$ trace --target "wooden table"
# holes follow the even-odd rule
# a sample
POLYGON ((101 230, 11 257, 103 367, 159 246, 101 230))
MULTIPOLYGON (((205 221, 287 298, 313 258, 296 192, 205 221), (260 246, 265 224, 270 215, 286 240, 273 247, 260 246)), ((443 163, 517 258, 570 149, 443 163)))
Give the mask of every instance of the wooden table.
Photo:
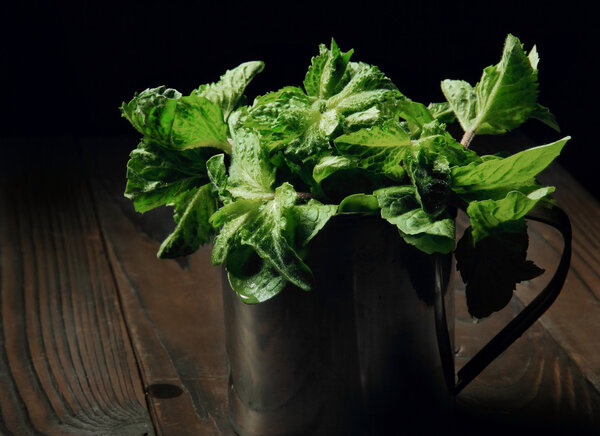
MULTIPOLYGON (((0 435, 233 435, 227 419, 227 382, 219 270, 210 264, 208 245, 186 259, 156 260, 158 244, 173 226, 168 209, 153 211, 143 216, 135 213, 129 201, 123 198, 125 164, 130 150, 136 146, 136 138, 34 139, 2 140, 2 150, 19 150, 1 157, 0 220, 0 435)), ((497 434, 526 429, 540 429, 549 434, 556 430, 594 434, 600 430, 600 205, 566 172, 556 164, 545 172, 541 181, 558 186, 556 198, 572 219, 574 255, 563 292, 546 314, 457 397, 459 434, 497 434)), ((541 289, 551 274, 547 273, 532 282, 520 285, 510 305, 497 315, 475 324, 466 311, 463 286, 457 274, 456 322, 457 368, 463 363, 541 289)), ((530 225, 530 258, 551 272, 557 263, 562 244, 559 233, 541 224, 530 225)), ((464 225, 464 216, 459 219, 459 227, 464 225)))

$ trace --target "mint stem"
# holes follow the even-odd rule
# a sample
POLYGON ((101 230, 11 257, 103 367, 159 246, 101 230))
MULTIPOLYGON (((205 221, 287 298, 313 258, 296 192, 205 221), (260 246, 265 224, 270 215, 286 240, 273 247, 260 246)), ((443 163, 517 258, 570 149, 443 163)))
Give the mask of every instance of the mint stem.
POLYGON ((469 148, 469 146, 475 135, 475 131, 471 130, 467 130, 464 134, 460 142, 465 148, 469 148))

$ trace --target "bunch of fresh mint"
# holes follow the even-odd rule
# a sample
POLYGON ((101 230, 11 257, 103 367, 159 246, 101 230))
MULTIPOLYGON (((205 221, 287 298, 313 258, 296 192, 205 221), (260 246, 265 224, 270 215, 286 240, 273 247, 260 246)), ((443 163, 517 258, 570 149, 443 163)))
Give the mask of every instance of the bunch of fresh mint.
POLYGON ((256 98, 252 105, 246 105, 243 94, 251 79, 263 69, 263 62, 247 62, 225 73, 217 83, 203 85, 186 96, 165 87, 144 90, 122 106, 122 113, 143 136, 128 162, 126 196, 131 199, 140 213, 162 205, 174 206, 175 229, 162 244, 157 256, 167 258, 188 255, 213 238, 212 262, 226 265, 231 286, 246 303, 259 303, 275 296, 289 283, 305 290, 311 290, 312 272, 304 260, 309 242, 334 215, 346 213, 377 214, 396 227, 406 242, 427 253, 450 253, 455 247, 454 209, 462 206, 470 217, 471 225, 456 248, 457 264, 466 283, 470 313, 480 318, 507 305, 517 282, 539 275, 542 271, 526 259, 528 241, 524 217, 535 205, 546 203, 554 187, 540 186, 534 177, 558 156, 569 137, 506 157, 491 155, 480 156, 467 147, 475 134, 502 134, 534 117, 559 130, 549 110, 538 104, 537 68, 539 57, 534 47, 527 55, 517 37, 508 35, 500 63, 484 69, 480 82, 473 86, 461 80, 444 80, 441 88, 448 102, 425 105, 408 99, 376 66, 351 61, 352 50, 343 53, 332 39, 330 49, 321 44, 319 55, 313 58, 302 87, 289 86, 256 98), (457 120, 466 133, 459 143, 446 130, 446 125, 457 120))

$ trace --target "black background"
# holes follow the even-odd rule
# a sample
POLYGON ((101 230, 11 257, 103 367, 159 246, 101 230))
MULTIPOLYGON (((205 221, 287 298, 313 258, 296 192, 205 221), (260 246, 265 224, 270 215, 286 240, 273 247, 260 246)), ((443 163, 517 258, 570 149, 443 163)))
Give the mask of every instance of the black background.
MULTIPOLYGON (((573 137, 559 159, 598 198, 600 191, 595 183, 596 163, 593 157, 596 149, 597 53, 597 19, 590 6, 580 6, 574 1, 555 6, 550 2, 378 2, 334 3, 322 2, 235 3, 227 1, 195 2, 150 1, 142 2, 4 2, 1 12, 2 103, 0 107, 0 137, 20 137, 137 135, 121 116, 117 107, 137 91, 163 84, 187 93, 202 83, 216 81, 224 71, 248 60, 265 60, 266 68, 248 88, 249 98, 286 85, 300 85, 312 56, 318 53, 318 43, 327 43, 334 37, 344 51, 355 48, 353 59, 375 64, 391 78, 405 95, 425 103, 444 99, 438 83, 444 78, 463 79, 475 85, 484 67, 498 62, 507 32, 519 36, 527 51, 536 43, 540 54, 540 102, 554 112, 562 129, 561 135, 535 121, 529 121, 521 128, 539 144, 568 135, 573 137)), ((5 160, 11 151, 3 150, 5 160)))

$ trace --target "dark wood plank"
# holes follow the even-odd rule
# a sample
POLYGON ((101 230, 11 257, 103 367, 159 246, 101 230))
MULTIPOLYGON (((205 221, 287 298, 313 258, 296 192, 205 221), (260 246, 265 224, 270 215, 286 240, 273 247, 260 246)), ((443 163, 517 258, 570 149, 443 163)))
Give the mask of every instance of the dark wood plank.
MULTIPOLYGON (((541 323, 537 322, 457 396, 459 427, 469 434, 493 433, 498 434, 511 430, 527 429, 553 433, 559 429, 571 435, 576 429, 583 434, 596 434, 600 429, 600 417, 597 413, 600 408, 600 394, 579 369, 567 352, 561 348, 541 323)), ((457 347, 456 364, 458 369, 471 357, 524 307, 519 298, 513 298, 508 307, 488 318, 475 323, 467 312, 463 281, 456 280, 456 341, 457 347)))
POLYGON ((75 163, 76 158, 54 159, 42 150, 66 150, 63 143, 53 143, 47 140, 40 144, 31 140, 15 141, 2 144, 12 150, 30 150, 31 156, 41 153, 40 160, 23 154, 27 158, 26 165, 5 161, 0 186, 0 433, 8 435, 149 435, 154 433, 133 353, 120 310, 114 281, 105 253, 88 185, 75 163))
POLYGON ((224 342, 220 270, 210 264, 210 247, 206 246, 190 257, 178 261, 157 259, 156 254, 160 242, 173 225, 169 210, 158 210, 142 216, 134 212, 130 201, 123 197, 125 183, 124 171, 128 153, 136 144, 129 141, 99 140, 84 143, 88 150, 105 150, 102 154, 91 155, 88 160, 96 202, 100 211, 100 220, 105 237, 109 256, 112 262, 129 330, 146 386, 169 385, 174 395, 150 396, 157 432, 164 435, 232 435, 227 416, 227 378, 224 342))

